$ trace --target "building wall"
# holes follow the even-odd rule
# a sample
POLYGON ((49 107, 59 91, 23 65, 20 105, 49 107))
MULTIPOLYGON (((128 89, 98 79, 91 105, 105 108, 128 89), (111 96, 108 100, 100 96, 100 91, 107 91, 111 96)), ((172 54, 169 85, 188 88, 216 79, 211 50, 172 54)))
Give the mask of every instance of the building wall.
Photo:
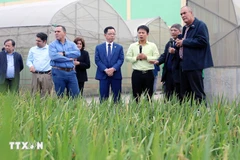
POLYGON ((112 5, 115 10, 121 15, 123 19, 127 19, 128 14, 131 14, 130 19, 149 18, 160 16, 166 23, 169 26, 175 23, 180 23, 181 19, 179 14, 181 5, 187 0, 169 0, 165 1, 161 0, 153 0, 149 1, 143 0, 105 0, 111 5, 112 5), (130 2, 130 13, 128 13, 129 11, 127 10, 128 6, 128 2, 130 2))

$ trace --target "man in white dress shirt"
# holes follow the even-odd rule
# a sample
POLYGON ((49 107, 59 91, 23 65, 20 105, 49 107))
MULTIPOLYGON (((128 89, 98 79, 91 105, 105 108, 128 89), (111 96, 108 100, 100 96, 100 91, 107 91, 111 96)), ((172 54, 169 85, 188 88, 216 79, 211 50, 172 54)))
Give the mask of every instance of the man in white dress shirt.
POLYGON ((41 96, 43 96, 47 94, 47 93, 50 94, 52 90, 53 84, 51 74, 50 58, 49 55, 47 41, 48 36, 44 33, 41 32, 36 35, 36 46, 32 47, 29 51, 28 57, 26 63, 32 73, 32 81, 31 85, 32 93, 34 93, 39 92, 41 96))

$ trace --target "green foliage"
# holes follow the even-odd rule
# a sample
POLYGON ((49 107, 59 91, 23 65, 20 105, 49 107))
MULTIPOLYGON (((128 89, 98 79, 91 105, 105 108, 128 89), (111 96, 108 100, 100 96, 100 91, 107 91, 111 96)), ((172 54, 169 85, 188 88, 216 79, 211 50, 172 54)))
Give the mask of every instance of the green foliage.
POLYGON ((190 102, 186 101, 181 106, 176 99, 164 103, 163 99, 155 100, 150 104, 144 99, 138 104, 131 100, 128 104, 124 103, 115 104, 111 102, 107 102, 100 104, 93 100, 87 103, 84 99, 80 99, 68 100, 65 96, 62 100, 55 97, 48 97, 40 98, 40 96, 33 97, 28 93, 21 95, 13 95, 9 93, 4 95, 0 95, 0 159, 39 160, 69 160, 73 159, 78 160, 121 160, 125 159, 140 160, 168 160, 177 159, 184 160, 188 159, 201 160, 216 160, 221 159, 226 160, 240 159, 239 129, 240 119, 239 117, 240 109, 236 101, 231 103, 216 100, 210 106, 210 111, 204 106, 194 105, 190 107, 190 102), (9 141, 20 142, 43 142, 44 146, 43 149, 27 149, 29 150, 16 149, 10 150, 9 141), (197 116, 197 109, 200 109, 200 116, 197 116))

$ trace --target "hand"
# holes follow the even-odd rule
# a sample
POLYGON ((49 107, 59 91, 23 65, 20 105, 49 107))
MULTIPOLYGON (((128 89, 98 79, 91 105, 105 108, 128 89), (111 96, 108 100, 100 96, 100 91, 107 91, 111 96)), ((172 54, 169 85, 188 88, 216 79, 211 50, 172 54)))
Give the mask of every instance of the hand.
POLYGON ((169 53, 174 54, 175 52, 175 48, 169 47, 169 53))
POLYGON ((176 46, 178 47, 182 47, 182 44, 184 39, 181 40, 177 39, 176 42, 176 46))
POLYGON ((34 66, 32 66, 29 68, 30 72, 35 72, 35 70, 34 66))
POLYGON ((80 62, 76 60, 72 61, 74 62, 74 65, 80 65, 80 62))
POLYGON ((141 54, 138 54, 137 59, 138 60, 147 60, 147 56, 143 53, 139 53, 141 54))
POLYGON ((113 68, 110 68, 105 71, 108 76, 113 76, 114 72, 115 72, 115 68, 111 67, 113 68))
POLYGON ((159 61, 157 60, 150 60, 148 61, 150 64, 154 64, 158 65, 159 63, 159 61))
POLYGON ((107 75, 110 76, 110 74, 109 69, 106 69, 104 70, 107 75))
POLYGON ((59 52, 57 53, 63 56, 64 55, 63 52, 59 52))

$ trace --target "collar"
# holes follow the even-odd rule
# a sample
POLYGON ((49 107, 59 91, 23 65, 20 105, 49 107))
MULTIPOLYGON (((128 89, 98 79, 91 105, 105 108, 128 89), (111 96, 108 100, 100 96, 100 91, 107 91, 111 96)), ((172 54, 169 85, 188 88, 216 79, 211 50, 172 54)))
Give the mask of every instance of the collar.
MULTIPOLYGON (((141 45, 138 40, 137 45, 141 45)), ((147 40, 146 43, 147 44, 150 42, 147 40)))
POLYGON ((12 54, 13 56, 15 51, 11 52, 13 53, 7 53, 5 50, 6 55, 12 56, 12 54))
POLYGON ((108 47, 108 44, 111 44, 111 48, 113 46, 113 42, 109 43, 110 42, 106 42, 106 46, 108 47))
POLYGON ((194 22, 193 20, 192 24, 188 25, 185 25, 186 28, 195 28, 195 25, 194 24, 196 23, 197 19, 198 18, 194 17, 194 22))
POLYGON ((46 44, 45 46, 41 48, 37 46, 35 46, 39 49, 48 49, 48 45, 46 44))
MULTIPOLYGON (((65 39, 65 42, 63 43, 64 45, 67 41, 66 37, 65 39)), ((56 40, 61 44, 62 44, 60 40, 56 40)))

